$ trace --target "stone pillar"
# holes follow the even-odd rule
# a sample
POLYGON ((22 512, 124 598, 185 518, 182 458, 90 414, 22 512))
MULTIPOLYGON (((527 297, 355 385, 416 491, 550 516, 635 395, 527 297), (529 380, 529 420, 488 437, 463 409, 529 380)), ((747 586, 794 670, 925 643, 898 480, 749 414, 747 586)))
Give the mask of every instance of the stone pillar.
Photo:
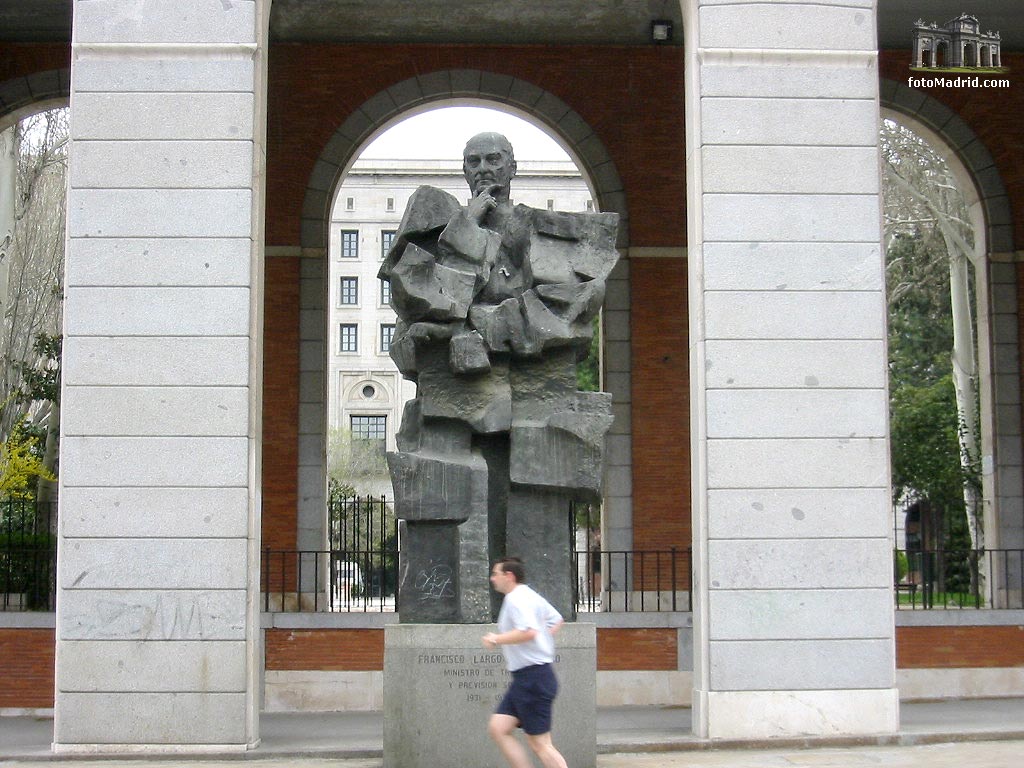
POLYGON ((145 3, 81 0, 74 3, 63 393, 54 750, 64 752, 241 751, 258 743, 258 698, 262 650, 259 622, 259 560, 263 191, 266 33, 270 1, 154 0, 145 3))
POLYGON ((721 739, 894 732, 899 721, 895 683, 883 270, 880 235, 876 26, 873 0, 855 0, 841 5, 805 2, 743 3, 691 0, 686 7, 687 148, 695 590, 694 731, 701 737, 721 739))

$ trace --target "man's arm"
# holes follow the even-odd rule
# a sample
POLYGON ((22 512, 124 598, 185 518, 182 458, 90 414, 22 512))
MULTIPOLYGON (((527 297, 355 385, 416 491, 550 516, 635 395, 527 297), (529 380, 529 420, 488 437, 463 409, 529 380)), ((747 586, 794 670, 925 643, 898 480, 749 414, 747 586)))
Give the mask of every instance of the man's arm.
POLYGON ((557 609, 545 600, 544 603, 544 611, 542 619, 547 630, 553 635, 559 630, 564 623, 564 619, 557 609))
POLYGON ((484 635, 482 639, 484 647, 496 647, 500 645, 512 645, 527 642, 533 639, 537 634, 537 630, 533 629, 513 629, 503 633, 488 633, 484 635))

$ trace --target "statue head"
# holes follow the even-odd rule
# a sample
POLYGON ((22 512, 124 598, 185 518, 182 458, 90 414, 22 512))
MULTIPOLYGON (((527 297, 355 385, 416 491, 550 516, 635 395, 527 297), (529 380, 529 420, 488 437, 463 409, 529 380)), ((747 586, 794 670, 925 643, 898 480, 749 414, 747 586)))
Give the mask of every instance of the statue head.
POLYGON ((499 133, 485 132, 476 135, 468 141, 464 150, 463 170, 472 195, 476 196, 484 189, 497 185, 499 188, 492 193, 496 199, 508 199, 511 180, 515 175, 517 167, 511 144, 506 137, 499 133))

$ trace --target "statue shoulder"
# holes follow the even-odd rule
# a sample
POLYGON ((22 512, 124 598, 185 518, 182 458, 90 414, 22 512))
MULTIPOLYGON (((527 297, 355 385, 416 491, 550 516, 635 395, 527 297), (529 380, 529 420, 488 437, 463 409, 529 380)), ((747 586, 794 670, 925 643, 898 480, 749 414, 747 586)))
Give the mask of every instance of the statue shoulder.
POLYGON ((439 188, 425 185, 417 188, 410 197, 393 242, 378 274, 383 279, 387 279, 394 265, 398 261, 409 242, 423 243, 435 240, 454 215, 462 209, 461 203, 455 196, 439 188))

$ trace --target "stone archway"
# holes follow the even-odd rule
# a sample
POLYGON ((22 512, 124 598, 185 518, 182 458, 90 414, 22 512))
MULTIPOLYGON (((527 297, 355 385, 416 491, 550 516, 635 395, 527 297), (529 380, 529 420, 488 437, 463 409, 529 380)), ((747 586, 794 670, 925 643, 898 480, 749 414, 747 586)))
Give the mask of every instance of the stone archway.
POLYGON ((1001 541, 1019 539, 1021 520, 1011 520, 1008 512, 1024 505, 1024 489, 1011 480, 1020 469, 1014 458, 1020 454, 1020 400, 1018 283, 1011 206, 996 163, 980 138, 962 118, 936 99, 894 81, 882 80, 880 94, 882 110, 920 134, 946 160, 959 179, 976 234, 975 257, 979 264, 977 317, 981 374, 981 400, 983 480, 986 503, 985 519, 986 547, 998 548, 1001 541))
MULTIPOLYGON (((301 224, 302 271, 300 291, 300 313, 307 317, 322 310, 328 274, 324 265, 334 191, 364 146, 387 128, 412 114, 445 104, 473 102, 507 108, 525 118, 544 124, 557 138, 592 185, 599 210, 620 213, 619 249, 629 247, 629 214, 623 184, 615 164, 595 131, 561 99, 525 80, 478 70, 446 70, 404 80, 371 97, 349 116, 322 149, 306 187, 301 224)), ((326 351, 315 365, 305 365, 299 374, 300 410, 325 413, 316 433, 310 424, 300 424, 300 440, 306 445, 319 444, 321 450, 300 452, 297 519, 299 530, 315 530, 323 525, 325 471, 321 457, 326 455, 326 351)), ((604 312, 616 314, 616 328, 629 328, 629 297, 628 264, 621 261, 609 280, 604 312)), ((605 357, 606 389, 617 403, 628 403, 630 359, 628 354, 605 357)), ((606 516, 609 525, 631 528, 630 489, 610 490, 606 516)), ((324 350, 325 323, 305 323, 300 331, 300 347, 324 350)), ((631 451, 612 451, 605 470, 631 473, 631 451)), ((608 439, 630 440, 629 425, 615 424, 608 439)))
POLYGON ((68 106, 70 90, 70 72, 67 68, 34 73, 0 83, 0 92, 4 106, 0 111, 0 131, 4 130, 28 115, 62 106, 68 106))
POLYGON ((358 155, 360 149, 385 128, 417 111, 444 102, 472 99, 506 106, 545 125, 557 136, 584 174, 592 180, 601 210, 620 213, 619 247, 628 243, 628 213, 622 181, 614 164, 598 136, 582 117, 556 96, 524 80, 477 70, 448 70, 406 80, 392 86, 369 99, 341 125, 323 148, 306 188, 303 209, 301 244, 302 248, 325 248, 332 194, 344 173, 358 155))

